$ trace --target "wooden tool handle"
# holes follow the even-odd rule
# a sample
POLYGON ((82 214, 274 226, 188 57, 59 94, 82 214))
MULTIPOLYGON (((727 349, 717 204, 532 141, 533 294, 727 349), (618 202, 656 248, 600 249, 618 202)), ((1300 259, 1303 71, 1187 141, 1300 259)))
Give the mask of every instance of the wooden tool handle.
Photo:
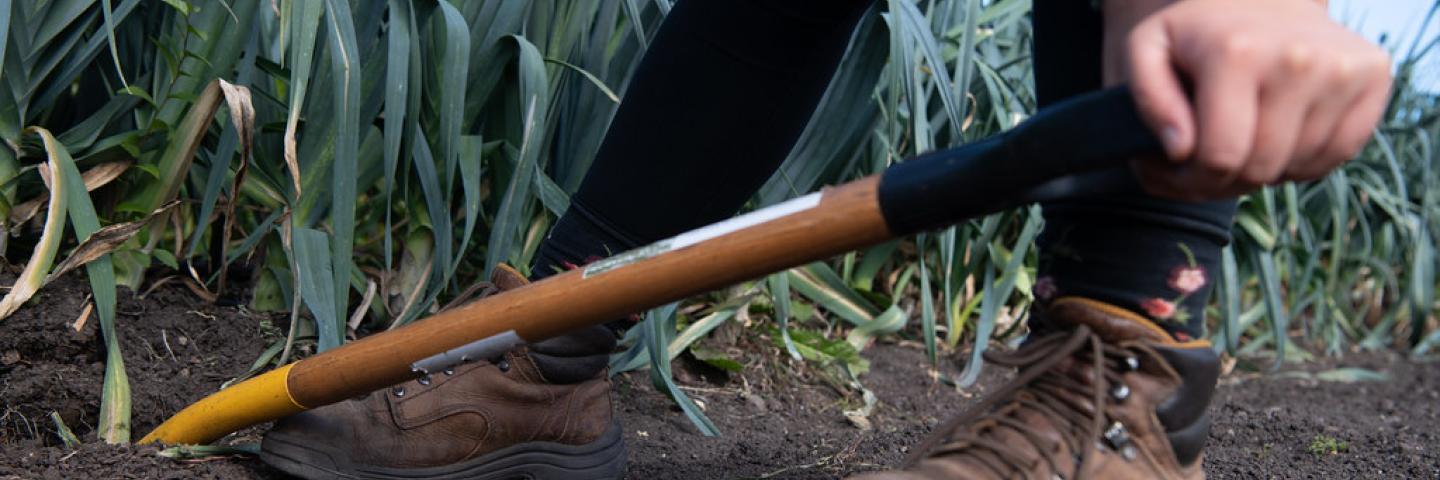
POLYGON ((299 363, 291 372, 289 386, 294 399, 304 406, 326 404, 403 381, 443 363, 422 361, 440 352, 457 349, 477 339, 507 335, 508 341, 492 342, 500 352, 518 342, 537 341, 783 269, 819 260, 906 234, 1009 208, 1051 193, 1025 193, 1071 175, 1116 168, 1135 154, 1159 150, 1159 145, 1139 121, 1127 90, 1119 87, 1079 98, 1038 115, 1021 127, 981 143, 924 155, 888 169, 883 173, 687 233, 449 311, 389 333, 375 335, 299 363))

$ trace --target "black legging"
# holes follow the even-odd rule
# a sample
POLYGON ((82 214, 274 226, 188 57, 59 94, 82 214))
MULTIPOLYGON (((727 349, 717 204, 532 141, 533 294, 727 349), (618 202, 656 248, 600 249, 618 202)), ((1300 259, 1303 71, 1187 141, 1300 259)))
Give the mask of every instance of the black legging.
MULTIPOLYGON (((806 125, 837 66, 856 24, 872 0, 681 0, 664 21, 639 66, 597 156, 566 212, 541 246, 533 271, 537 278, 735 215, 783 161, 806 125)), ((1200 280, 1214 277, 1234 213, 1234 201, 1198 204, 1163 200, 1136 191, 1103 199, 1043 204, 1047 223, 1039 244, 1042 260, 1037 295, 1080 295, 1107 301, 1150 315, 1178 336, 1198 337, 1203 329, 1202 313, 1209 281, 1183 298, 1178 310, 1169 307, 1200 280), (1191 254, 1200 270, 1188 269, 1191 254)), ((1100 18, 1083 0, 1036 2, 1034 13, 1037 93, 1041 107, 1100 86, 1100 18)))

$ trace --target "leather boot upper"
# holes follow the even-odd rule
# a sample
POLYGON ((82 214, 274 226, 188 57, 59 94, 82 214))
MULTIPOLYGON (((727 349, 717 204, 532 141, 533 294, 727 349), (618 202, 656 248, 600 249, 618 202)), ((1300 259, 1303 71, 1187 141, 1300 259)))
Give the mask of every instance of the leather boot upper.
POLYGON ((1092 300, 1071 297, 1054 300, 1044 313, 1059 330, 1036 338, 1012 353, 987 355, 991 362, 1020 369, 1015 378, 971 409, 939 427, 913 451, 904 471, 869 474, 859 478, 874 480, 885 479, 1202 479, 1200 450, 1209 428, 1205 413, 1218 371, 1218 362, 1207 341, 1179 343, 1156 325, 1130 311, 1092 300))
MULTIPOLYGON (((397 468, 419 468, 455 464, 516 444, 539 441, 578 446, 597 440, 611 425, 610 381, 603 370, 583 381, 568 384, 554 383, 544 376, 525 347, 519 347, 498 358, 467 363, 352 400, 304 412, 279 421, 267 436, 293 443, 311 443, 353 462, 397 468)), ((508 268, 497 269, 493 283, 500 291, 524 284, 524 278, 508 268)))

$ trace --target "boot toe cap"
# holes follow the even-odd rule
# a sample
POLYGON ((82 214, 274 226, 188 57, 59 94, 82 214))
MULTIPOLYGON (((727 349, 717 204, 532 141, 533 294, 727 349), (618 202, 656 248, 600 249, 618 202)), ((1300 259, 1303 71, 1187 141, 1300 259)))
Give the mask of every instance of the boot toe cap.
POLYGON ((263 436, 261 444, 261 458, 267 463, 287 472, 306 478, 315 478, 318 472, 321 476, 348 469, 346 465, 339 464, 348 456, 339 454, 334 449, 349 443, 353 436, 353 423, 346 414, 351 402, 341 403, 299 413, 277 421, 273 428, 263 436))
POLYGON ((350 401, 341 403, 299 413, 277 421, 265 437, 278 436, 290 441, 311 442, 317 441, 331 443, 342 441, 351 437, 353 426, 353 415, 347 415, 350 401))

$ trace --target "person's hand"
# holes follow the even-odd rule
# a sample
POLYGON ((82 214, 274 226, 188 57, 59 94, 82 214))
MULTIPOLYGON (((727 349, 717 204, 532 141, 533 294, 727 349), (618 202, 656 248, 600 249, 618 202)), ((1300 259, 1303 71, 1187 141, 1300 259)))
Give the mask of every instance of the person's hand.
POLYGON ((1384 51, 1329 19, 1323 2, 1312 0, 1107 0, 1106 81, 1117 81, 1115 69, 1130 85, 1142 118, 1162 140, 1169 160, 1135 161, 1135 168, 1150 194, 1195 201, 1234 197, 1271 183, 1316 180, 1353 156, 1366 144, 1386 105, 1392 80, 1389 56, 1384 51))

